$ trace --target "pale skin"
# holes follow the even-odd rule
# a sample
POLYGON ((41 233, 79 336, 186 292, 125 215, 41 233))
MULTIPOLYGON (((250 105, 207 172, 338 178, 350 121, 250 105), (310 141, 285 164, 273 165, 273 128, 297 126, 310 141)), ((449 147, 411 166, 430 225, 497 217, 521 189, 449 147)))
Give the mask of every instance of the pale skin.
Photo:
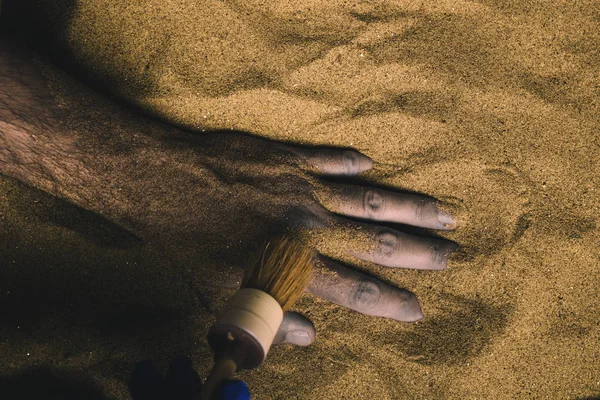
MULTIPOLYGON (((0 41, 0 173, 9 176, 99 214, 147 241, 164 243, 164 250, 193 257, 196 237, 210 235, 210 227, 204 222, 210 214, 212 221, 226 221, 241 210, 278 221, 290 229, 307 229, 333 236, 341 231, 358 233, 350 236, 346 243, 350 256, 387 267, 438 270, 447 269, 449 256, 457 247, 456 243, 442 239, 416 237, 381 226, 377 222, 390 222, 438 230, 456 229, 456 222, 435 200, 427 196, 402 193, 348 184, 331 184, 322 179, 329 177, 354 177, 374 167, 369 157, 352 150, 316 149, 278 143, 239 133, 223 132, 195 134, 124 110, 85 88, 75 86, 74 93, 55 92, 30 53, 5 41, 0 41)), ((307 291, 311 294, 366 315, 413 323, 423 317, 417 297, 409 291, 391 286, 329 258, 320 255, 321 269, 316 269, 307 291)), ((276 343, 310 344, 316 337, 311 321, 296 313, 287 312, 276 338, 276 343)), ((225 279, 215 284, 235 286, 235 271, 230 280, 225 279)))

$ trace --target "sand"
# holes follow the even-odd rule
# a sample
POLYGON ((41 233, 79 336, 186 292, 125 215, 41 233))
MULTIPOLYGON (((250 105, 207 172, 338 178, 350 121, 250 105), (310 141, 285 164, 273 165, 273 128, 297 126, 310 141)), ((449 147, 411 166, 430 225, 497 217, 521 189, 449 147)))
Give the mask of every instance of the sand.
MULTIPOLYGON (((77 65, 93 74, 96 82, 130 103, 169 122, 200 132, 218 128, 233 129, 291 143, 351 147, 375 159, 375 168, 364 175, 365 182, 429 194, 454 205, 461 221, 458 231, 442 235, 461 244, 462 251, 445 272, 395 270, 362 263, 353 264, 418 295, 426 317, 416 325, 371 318, 306 295, 294 307, 315 322, 318 340, 308 348, 275 347, 262 368, 241 374, 257 399, 550 398, 574 399, 600 396, 600 261, 598 225, 600 168, 600 7, 598 2, 462 1, 235 1, 151 0, 135 2, 81 0, 48 12, 77 65)), ((156 246, 134 240, 126 232, 85 211, 4 177, 0 181, 0 242, 2 314, 0 371, 6 388, 26 380, 22 374, 46 366, 65 379, 74 379, 102 398, 127 398, 125 380, 135 360, 152 357, 163 367, 180 352, 190 355, 201 374, 206 374, 211 357, 203 339, 213 316, 196 302, 193 292, 201 292, 217 310, 232 291, 189 286, 173 261, 156 246), (13 303, 31 314, 12 313, 13 303)), ((218 226, 213 240, 202 243, 202 248, 223 255, 218 226)), ((321 250, 352 263, 329 245, 321 250)))

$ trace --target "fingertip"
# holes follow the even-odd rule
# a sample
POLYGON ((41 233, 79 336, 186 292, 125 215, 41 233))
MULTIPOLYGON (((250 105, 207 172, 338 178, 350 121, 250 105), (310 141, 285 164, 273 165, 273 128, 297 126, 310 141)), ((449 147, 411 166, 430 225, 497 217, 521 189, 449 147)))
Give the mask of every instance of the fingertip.
POLYGON ((423 317, 423 315, 420 311, 417 316, 416 314, 412 319, 406 320, 404 322, 412 323, 416 323, 420 321, 423 317))
POLYGON ((397 320, 401 322, 413 323, 417 322, 423 318, 424 316, 419 306, 417 306, 417 308, 413 310, 408 311, 406 310, 402 312, 398 315, 392 318, 397 320))
POLYGON ((359 165, 358 172, 359 174, 363 172, 367 171, 373 168, 374 164, 374 161, 369 157, 361 153, 357 152, 359 160, 359 165))
POLYGON ((438 220, 440 229, 445 230, 452 230, 456 229, 457 225, 457 223, 455 219, 450 212, 447 211, 438 207, 438 220))
POLYGON ((451 241, 446 241, 444 240, 442 245, 435 246, 433 251, 431 255, 430 265, 426 269, 439 271, 444 270, 448 268, 450 258, 454 252, 458 249, 459 245, 455 242, 451 241))
POLYGON ((313 323, 306 317, 296 312, 287 311, 274 339, 273 344, 287 343, 303 347, 307 346, 313 343, 316 336, 316 331, 313 323))
POLYGON ((430 266, 429 270, 434 271, 442 271, 447 269, 448 267, 448 261, 447 259, 443 261, 430 266))
POLYGON ((314 340, 314 335, 311 335, 310 332, 302 330, 295 331, 291 331, 286 334, 284 342, 287 343, 303 347, 310 345, 314 340))
POLYGON ((412 295, 415 296, 411 302, 411 312, 408 314, 406 322, 416 322, 422 319, 423 317, 422 309, 416 296, 412 295))
POLYGON ((388 312, 383 314, 382 316, 402 322, 406 322, 411 323, 419 321, 423 318, 423 313, 417 296, 413 293, 404 289, 400 289, 394 288, 396 298, 389 303, 396 304, 388 312))

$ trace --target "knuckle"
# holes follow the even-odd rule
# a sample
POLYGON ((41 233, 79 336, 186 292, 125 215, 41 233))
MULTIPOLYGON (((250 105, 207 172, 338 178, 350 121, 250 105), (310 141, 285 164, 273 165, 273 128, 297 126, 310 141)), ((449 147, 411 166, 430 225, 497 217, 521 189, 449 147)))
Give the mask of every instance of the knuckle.
POLYGON ((382 230, 376 234, 375 242, 375 246, 374 253, 375 259, 388 259, 392 258, 397 251, 398 243, 399 242, 398 237, 394 232, 387 230, 382 230))
POLYGON ((369 189, 364 192, 363 201, 363 208, 364 212, 367 217, 378 217, 383 214, 384 206, 384 197, 380 191, 376 189, 369 189))
POLYGON ((361 278, 357 283, 353 291, 351 292, 349 302, 351 307, 358 311, 364 312, 368 312, 378 305, 381 294, 381 290, 378 284, 375 280, 368 278, 361 278))

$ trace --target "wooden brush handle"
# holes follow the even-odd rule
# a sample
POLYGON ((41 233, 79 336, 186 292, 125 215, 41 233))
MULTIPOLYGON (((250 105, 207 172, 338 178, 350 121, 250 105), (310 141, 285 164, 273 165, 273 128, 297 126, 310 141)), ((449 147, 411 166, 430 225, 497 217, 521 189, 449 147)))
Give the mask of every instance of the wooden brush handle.
POLYGON ((234 295, 209 332, 208 341, 216 354, 235 343, 242 348, 245 354, 245 359, 241 360, 231 357, 237 362, 239 368, 248 369, 256 368, 265 358, 282 321, 284 313, 278 302, 270 295, 262 291, 251 288, 243 288, 234 295), (224 339, 229 336, 232 342, 228 343, 224 339))
POLYGON ((232 377, 237 368, 236 362, 228 358, 220 358, 214 365, 202 389, 200 397, 201 400, 211 400, 211 399, 219 385, 232 377))

